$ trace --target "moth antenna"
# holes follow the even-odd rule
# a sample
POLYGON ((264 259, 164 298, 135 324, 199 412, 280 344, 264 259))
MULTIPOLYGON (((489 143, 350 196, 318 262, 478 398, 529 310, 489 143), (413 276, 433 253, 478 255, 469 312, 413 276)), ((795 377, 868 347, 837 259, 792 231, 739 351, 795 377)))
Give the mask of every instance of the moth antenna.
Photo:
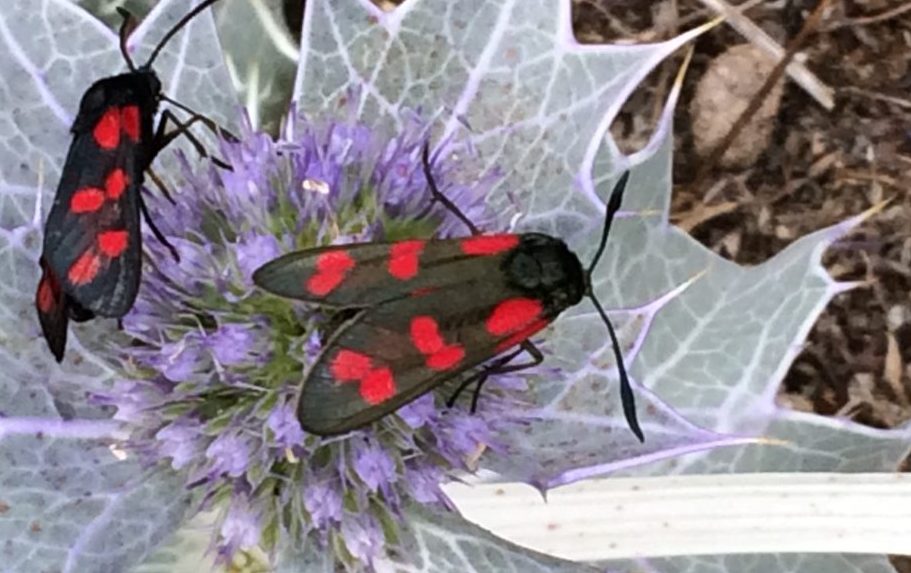
POLYGON ((429 156, 429 140, 425 140, 422 150, 422 164, 425 178, 430 189, 434 201, 439 201, 444 207, 458 218, 470 231, 474 235, 482 234, 479 228, 444 194, 438 188, 432 174, 432 168, 429 156))
POLYGON ((143 66, 143 68, 149 69, 152 64, 168 41, 190 21, 198 14, 219 0, 204 0, 182 17, 164 36, 155 47, 147 62, 143 66))
POLYGON ((644 443, 644 435, 639 423, 637 416, 635 404, 635 398, 624 363, 622 354, 617 336, 613 327, 606 313, 597 299, 590 292, 589 297, 606 325, 610 336, 620 379, 620 393, 621 403, 624 415, 630 429, 639 440, 644 443))
POLYGON ((626 170, 615 185, 612 192, 607 206, 604 226, 599 246, 588 268, 587 272, 589 279, 593 270, 597 264, 605 249, 609 233, 614 216, 619 209, 622 202, 622 198, 629 178, 630 172, 626 170))
POLYGON ((591 276, 594 269, 605 250, 612 222, 621 205, 623 196, 630 174, 627 170, 621 176, 615 185, 608 202, 603 230, 599 246, 586 272, 586 281, 587 295, 592 301, 608 330, 620 378, 620 395, 622 408, 627 422, 631 430, 641 442, 644 442, 644 436, 637 418, 634 395, 625 366, 619 342, 614 329, 606 313, 594 293, 591 276))
POLYGON ((122 56, 126 62, 128 67, 131 72, 135 72, 136 68, 127 48, 127 41, 128 37, 135 27, 136 22, 134 16, 129 11, 122 7, 117 7, 117 11, 123 19, 119 32, 119 45, 122 56))

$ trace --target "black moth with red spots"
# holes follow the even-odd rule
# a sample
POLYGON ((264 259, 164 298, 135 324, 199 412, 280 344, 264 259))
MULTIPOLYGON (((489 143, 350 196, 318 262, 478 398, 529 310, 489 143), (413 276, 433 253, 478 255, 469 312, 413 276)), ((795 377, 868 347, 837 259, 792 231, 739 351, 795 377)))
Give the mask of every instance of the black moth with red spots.
MULTIPOLYGON (((192 18, 217 0, 204 0, 172 27, 156 47, 146 64, 136 69, 124 46, 131 21, 127 13, 121 32, 121 48, 130 72, 98 80, 85 92, 71 130, 73 139, 66 158, 53 205, 45 225, 43 251, 39 263, 43 272, 36 293, 36 307, 44 336, 57 361, 61 361, 65 352, 68 320, 82 322, 98 316, 120 318, 130 310, 137 295, 141 272, 140 214, 145 212, 140 191, 146 171, 157 154, 178 135, 201 116, 194 116, 182 124, 168 111, 164 112, 156 130, 153 120, 163 96, 161 83, 151 65, 164 44, 192 18), (169 134, 164 130, 169 119, 180 128, 169 134)), ((151 228, 160 239, 164 239, 146 216, 151 228)))
POLYGON ((528 339, 570 308, 589 296, 608 327, 620 375, 622 407, 630 428, 640 440, 644 438, 636 417, 634 399, 613 327, 592 292, 590 274, 605 248, 611 222, 620 205, 629 173, 622 175, 610 198, 600 247, 587 270, 562 240, 545 234, 482 234, 435 188, 425 147, 424 168, 433 196, 464 221, 475 235, 465 238, 363 243, 309 249, 290 253, 263 265, 253 274, 256 285, 274 294, 353 312, 353 316, 328 336, 322 352, 304 380, 297 406, 298 421, 305 430, 318 435, 333 435, 356 429, 392 412, 434 388, 480 366, 480 370, 465 377, 455 396, 470 383, 482 384, 490 374, 515 371, 538 363, 544 358, 528 339), (523 350, 532 356, 530 363, 510 364, 523 350))

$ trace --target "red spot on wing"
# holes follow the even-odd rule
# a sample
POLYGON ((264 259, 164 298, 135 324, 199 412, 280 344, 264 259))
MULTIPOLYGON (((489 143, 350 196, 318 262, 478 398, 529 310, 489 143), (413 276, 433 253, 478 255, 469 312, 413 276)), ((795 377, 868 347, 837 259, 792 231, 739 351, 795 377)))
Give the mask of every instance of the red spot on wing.
POLYGON ((114 258, 119 256, 127 249, 129 238, 127 230, 108 230, 99 234, 98 239, 99 250, 106 256, 110 258, 114 258))
POLYGON ((101 262, 100 257, 90 250, 84 253, 68 270, 67 275, 69 282, 75 286, 80 286, 90 283, 96 276, 101 266, 101 262))
POLYGON ((387 367, 375 368, 363 378, 359 387, 359 392, 364 401, 371 405, 375 405, 383 402, 393 396, 396 391, 394 378, 391 370, 387 367))
POLYGON ((426 365, 433 370, 447 370, 458 364, 464 358, 465 354, 464 347, 454 344, 445 347, 429 356, 426 361, 426 365))
POLYGON ((456 365, 464 358, 465 352, 463 347, 458 344, 446 344, 439 332, 439 326, 436 320, 429 316, 423 315, 412 319, 410 327, 410 334, 413 345, 426 357, 426 367, 436 370, 446 370, 456 365))
POLYGON ((413 345, 423 354, 431 354, 440 350, 445 344, 439 333, 439 329, 437 321, 431 317, 426 315, 413 318, 410 325, 410 334, 413 345))
POLYGON ((94 212, 100 209, 104 202, 105 196, 103 191, 96 188, 88 187, 76 191, 71 198, 70 203, 70 211, 75 214, 89 213, 94 212))
POLYGON ((96 125, 93 131, 93 136, 98 146, 106 150, 112 150, 119 146, 121 125, 121 116, 119 108, 109 108, 103 115, 96 125))
POLYGON ((394 375, 389 367, 373 367, 372 361, 370 357, 359 352, 347 349, 340 349, 332 361, 329 367, 331 373, 338 383, 359 382, 359 393, 363 400, 372 406, 381 403, 396 394, 394 375))
POLYGON ((335 379, 341 381, 355 381, 363 379, 370 371, 372 366, 370 357, 355 351, 345 349, 341 349, 332 361, 330 365, 330 371, 335 379))
POLYGON ((492 335, 496 336, 511 335, 523 329, 540 318, 543 308, 541 302, 532 298, 517 297, 517 298, 508 299, 498 304, 486 321, 486 329, 492 335))
POLYGON ((418 273, 419 258, 424 249, 425 241, 417 240, 410 240, 396 243, 391 248, 387 267, 389 273, 394 277, 401 280, 407 280, 413 278, 418 273))
POLYGON ((547 326, 549 321, 545 319, 538 319, 522 329, 512 334, 497 344, 494 352, 499 353, 519 344, 547 326))
POLYGON ((316 265, 317 272, 306 281, 306 290, 314 295, 323 296, 335 289, 345 278, 348 272, 355 266, 355 262, 347 252, 340 250, 326 251, 318 257, 316 265))
POLYGON ((42 270, 42 274, 36 294, 36 305, 39 311, 44 314, 48 314, 54 311, 61 297, 61 287, 56 275, 42 256, 39 263, 42 270))
POLYGON ((128 182, 127 176, 123 170, 118 168, 111 172, 106 179, 105 184, 105 192, 108 199, 116 200, 123 194, 128 182))
POLYGON ((133 142, 138 142, 140 135, 140 115, 138 106, 130 105, 121 109, 121 118, 123 130, 133 142))
POLYGON ((517 246, 519 242, 519 236, 512 234, 501 234, 499 235, 482 235, 464 239, 461 243, 461 248, 462 252, 468 255, 492 255, 509 250, 517 246))
POLYGON ((45 314, 49 314, 55 308, 57 296, 55 291, 59 290, 52 275, 45 274, 40 280, 36 296, 36 303, 39 311, 45 314))

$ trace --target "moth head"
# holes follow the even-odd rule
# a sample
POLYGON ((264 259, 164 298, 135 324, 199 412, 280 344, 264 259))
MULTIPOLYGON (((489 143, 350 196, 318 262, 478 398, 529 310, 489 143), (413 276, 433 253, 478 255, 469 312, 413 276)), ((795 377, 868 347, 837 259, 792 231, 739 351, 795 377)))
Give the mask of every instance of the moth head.
POLYGON ((520 243, 504 262, 508 280, 514 286, 548 303, 554 315, 580 301, 585 291, 584 273, 579 259, 560 239, 537 233, 527 233, 522 235, 520 243))

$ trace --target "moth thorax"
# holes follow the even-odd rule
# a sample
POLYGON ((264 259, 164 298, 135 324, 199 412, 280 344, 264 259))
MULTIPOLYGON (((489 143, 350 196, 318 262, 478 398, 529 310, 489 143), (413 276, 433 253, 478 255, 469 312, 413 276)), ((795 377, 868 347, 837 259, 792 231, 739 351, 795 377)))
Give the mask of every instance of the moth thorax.
POLYGON ((521 242, 510 254, 504 262, 504 269, 510 284, 534 297, 545 301, 555 313, 580 302, 585 290, 584 273, 579 259, 566 245, 563 241, 547 235, 535 233, 522 234, 521 242))
POLYGON ((157 106, 157 101, 162 89, 162 84, 155 71, 150 68, 145 67, 141 67, 134 71, 126 73, 119 77, 124 77, 128 78, 128 86, 126 90, 132 92, 132 97, 140 101, 146 102, 146 105, 157 106))
POLYGON ((116 76, 103 78, 95 82, 85 93, 80 103, 80 109, 73 127, 74 132, 92 129, 100 118, 112 108, 127 105, 137 105, 141 107, 144 113, 151 117, 157 109, 159 96, 161 92, 161 82, 153 70, 141 68, 139 70, 127 72, 116 76))

